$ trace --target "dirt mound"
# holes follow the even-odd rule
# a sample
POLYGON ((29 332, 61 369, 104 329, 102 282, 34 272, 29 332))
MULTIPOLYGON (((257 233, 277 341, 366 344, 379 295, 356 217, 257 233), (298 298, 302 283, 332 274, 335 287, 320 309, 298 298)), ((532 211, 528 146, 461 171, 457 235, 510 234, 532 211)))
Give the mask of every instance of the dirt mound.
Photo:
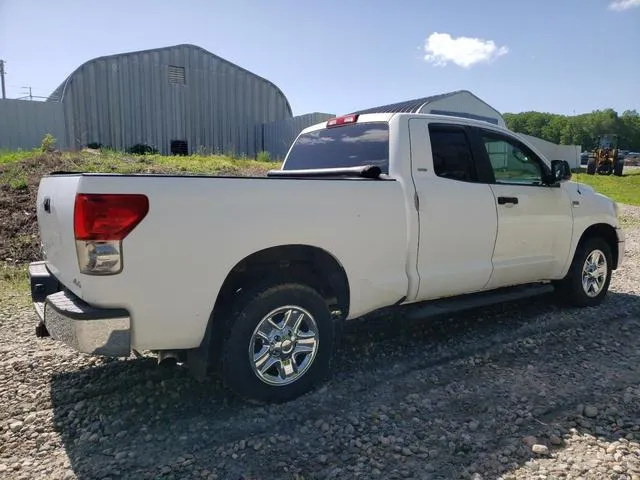
MULTIPOLYGON (((117 165, 96 164, 79 154, 77 156, 55 152, 38 155, 18 162, 12 162, 0 165, 0 261, 19 264, 41 259, 36 210, 37 193, 40 180, 43 176, 55 171, 103 171, 118 171, 117 165)), ((126 166, 126 171, 133 173, 157 173, 188 174, 188 171, 177 171, 175 166, 150 165, 146 158, 127 158, 118 159, 121 164, 126 166)), ((266 170, 257 167, 237 168, 229 167, 215 172, 216 175, 263 176, 266 170)))
POLYGON ((48 153, 14 163, 0 165, 0 197, 0 261, 4 260, 11 263, 21 263, 40 259, 40 243, 38 232, 36 214, 36 199, 39 182, 42 176, 54 171, 75 169, 73 162, 56 153, 48 153))

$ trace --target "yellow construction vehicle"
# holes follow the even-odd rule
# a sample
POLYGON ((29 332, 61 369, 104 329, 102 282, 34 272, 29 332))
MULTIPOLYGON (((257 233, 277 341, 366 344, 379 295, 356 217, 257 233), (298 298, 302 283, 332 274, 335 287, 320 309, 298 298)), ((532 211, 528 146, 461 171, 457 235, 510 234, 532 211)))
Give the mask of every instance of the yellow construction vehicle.
POLYGON ((587 174, 594 175, 594 174, 611 175, 612 173, 618 176, 622 176, 624 165, 624 159, 620 158, 618 146, 618 136, 615 134, 607 134, 600 136, 597 148, 592 153, 588 161, 587 168, 587 174))

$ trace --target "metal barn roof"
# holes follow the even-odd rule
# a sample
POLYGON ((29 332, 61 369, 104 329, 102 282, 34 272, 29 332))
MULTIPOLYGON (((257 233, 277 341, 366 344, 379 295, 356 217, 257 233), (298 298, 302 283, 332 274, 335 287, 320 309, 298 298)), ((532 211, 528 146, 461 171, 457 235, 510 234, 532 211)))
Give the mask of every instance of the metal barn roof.
POLYGON ((468 90, 459 90, 441 94, 409 100, 360 110, 351 113, 355 114, 384 113, 429 113, 470 118, 504 126, 504 120, 499 112, 490 105, 479 98, 468 90), (486 113, 481 114, 459 108, 450 108, 446 109, 428 108, 432 104, 436 104, 438 101, 457 96, 466 97, 462 102, 472 101, 481 104, 486 113), (491 111, 491 115, 486 115, 491 111))
MULTIPOLYGON (((207 56, 227 65, 234 69, 242 72, 262 82, 277 91, 284 99, 290 117, 293 115, 289 101, 279 87, 267 79, 205 49, 197 45, 185 43, 155 48, 124 52, 96 57, 85 62, 75 69, 48 97, 47 101, 63 101, 67 85, 72 81, 74 77, 88 67, 95 64, 112 60, 124 59, 130 57, 139 57, 150 56, 154 54, 166 52, 174 57, 174 62, 180 55, 179 50, 187 52, 191 50, 191 56, 195 56, 196 53, 207 56)), ((189 54, 184 52, 183 57, 188 58, 189 54)))
POLYGON ((400 102, 361 110, 350 113, 354 114, 385 113, 418 113, 428 104, 438 100, 452 96, 461 92, 457 91, 415 99, 400 102))

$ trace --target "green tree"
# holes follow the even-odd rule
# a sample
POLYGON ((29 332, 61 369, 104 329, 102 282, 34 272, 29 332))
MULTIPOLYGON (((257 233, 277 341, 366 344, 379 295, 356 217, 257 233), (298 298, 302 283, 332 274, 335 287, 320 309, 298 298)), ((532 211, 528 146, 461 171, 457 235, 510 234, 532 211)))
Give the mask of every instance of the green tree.
POLYGON ((590 150, 596 146, 600 135, 613 133, 619 135, 619 148, 640 151, 640 114, 635 110, 628 110, 619 115, 614 109, 608 108, 603 110, 596 110, 592 112, 575 116, 570 116, 531 111, 519 113, 507 113, 503 115, 508 128, 513 131, 538 137, 557 144, 574 144, 581 145, 583 149, 590 150))

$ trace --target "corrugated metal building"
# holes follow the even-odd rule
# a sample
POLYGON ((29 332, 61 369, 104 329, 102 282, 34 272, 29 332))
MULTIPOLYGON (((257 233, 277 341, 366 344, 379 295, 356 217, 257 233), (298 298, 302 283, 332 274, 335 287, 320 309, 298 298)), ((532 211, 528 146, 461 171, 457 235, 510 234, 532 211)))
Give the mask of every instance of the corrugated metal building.
POLYGON ((265 124, 257 127, 258 131, 257 135, 262 137, 262 149, 270 153, 272 159, 277 160, 283 160, 287 153, 291 145, 298 135, 303 129, 315 124, 320 123, 334 117, 335 115, 326 113, 314 112, 271 123, 265 124))
POLYGON ((0 148, 13 150, 22 149, 30 149, 39 147, 44 136, 48 133, 54 136, 57 140, 57 149, 67 149, 64 114, 62 104, 51 102, 29 101, 14 99, 0 99, 0 148))
POLYGON ((558 159, 559 160, 566 160, 573 169, 576 169, 580 167, 580 154, 582 150, 581 145, 558 145, 543 139, 521 133, 517 134, 530 143, 550 160, 558 159))
POLYGON ((119 150, 125 150, 136 144, 147 144, 166 154, 176 152, 196 153, 201 151, 253 156, 262 148, 262 139, 256 137, 256 126, 292 118, 291 107, 283 92, 271 82, 197 46, 185 44, 163 48, 100 57, 89 61, 79 67, 54 91, 48 100, 62 102, 65 114, 67 142, 70 148, 79 148, 94 142, 119 150))
MULTIPOLYGON (((362 114, 366 113, 383 112, 427 113, 470 118, 485 121, 506 128, 506 124, 500 112, 467 90, 459 90, 432 96, 409 100, 360 110, 352 113, 362 114)), ((518 134, 531 144, 550 160, 558 159, 568 161, 572 168, 578 168, 580 164, 579 156, 581 151, 581 145, 557 145, 539 138, 522 134, 518 134)), ((504 154, 506 162, 507 155, 505 150, 504 154)))
POLYGON ((490 105, 479 98, 469 91, 465 90, 458 90, 437 95, 404 101, 392 104, 369 108, 353 112, 360 114, 379 112, 408 113, 427 113, 471 118, 484 121, 505 127, 504 119, 500 113, 490 105))

